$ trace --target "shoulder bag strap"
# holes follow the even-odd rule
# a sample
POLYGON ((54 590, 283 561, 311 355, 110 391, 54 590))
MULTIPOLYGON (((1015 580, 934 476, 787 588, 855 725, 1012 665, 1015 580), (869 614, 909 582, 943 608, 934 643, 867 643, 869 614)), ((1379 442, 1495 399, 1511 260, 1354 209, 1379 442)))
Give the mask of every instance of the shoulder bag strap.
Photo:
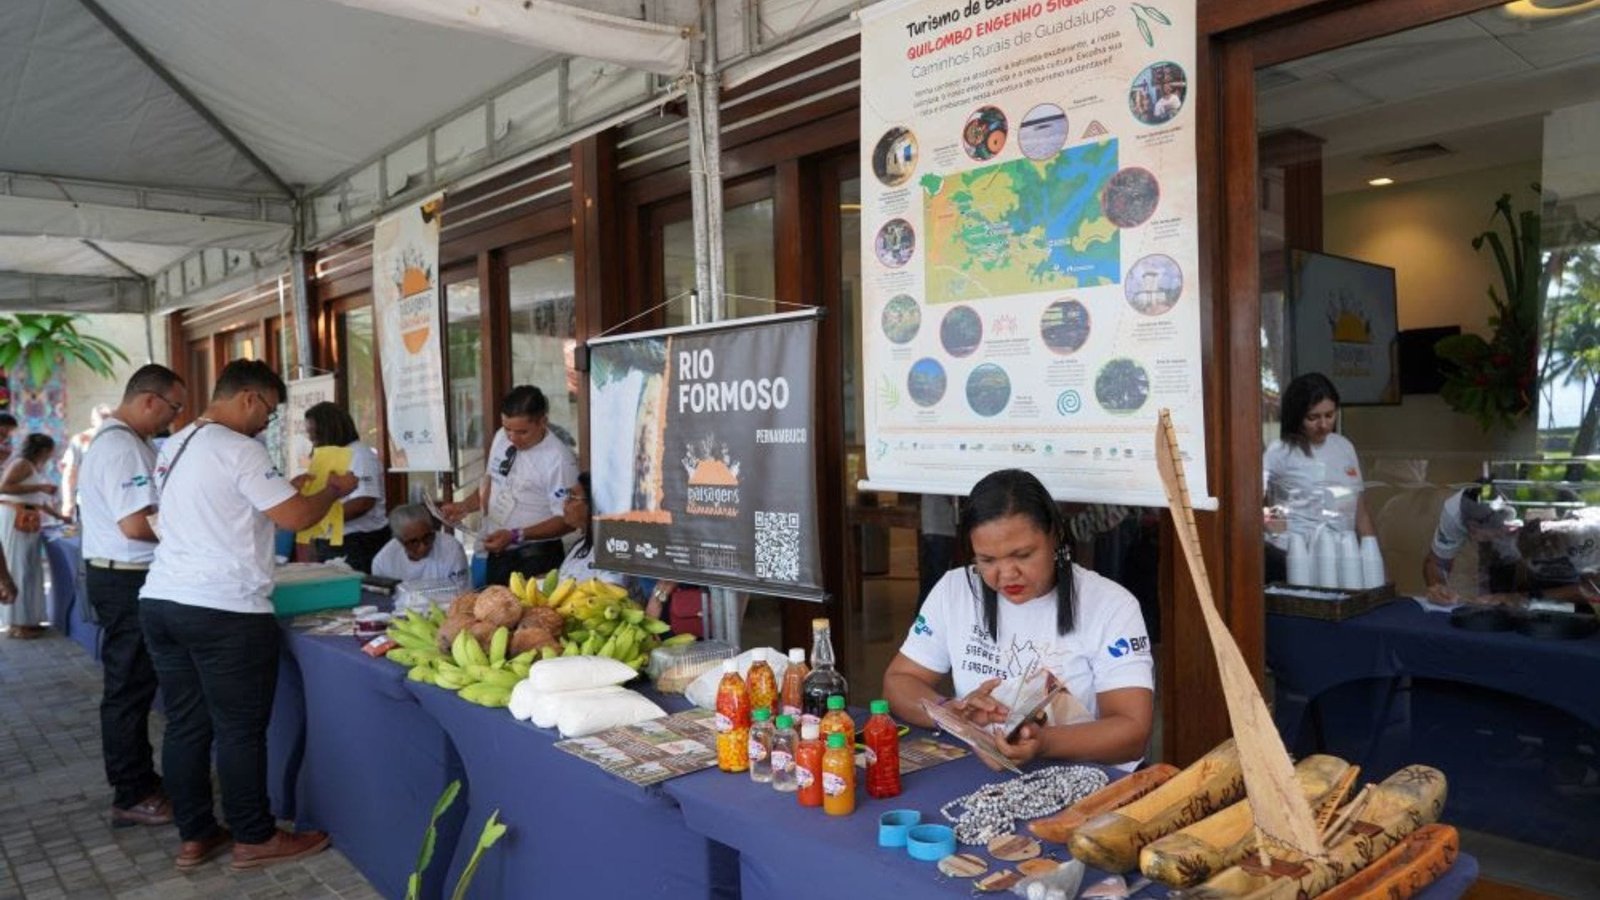
POLYGON ((170 475, 194 438, 199 432, 212 423, 208 420, 198 424, 194 431, 185 439, 162 475, 158 493, 163 492, 170 475))

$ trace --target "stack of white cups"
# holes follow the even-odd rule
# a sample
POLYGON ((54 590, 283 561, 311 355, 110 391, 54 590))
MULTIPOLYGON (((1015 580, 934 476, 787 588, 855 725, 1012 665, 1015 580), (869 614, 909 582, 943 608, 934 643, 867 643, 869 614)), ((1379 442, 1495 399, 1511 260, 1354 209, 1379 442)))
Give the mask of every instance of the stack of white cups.
POLYGON ((1361 538, 1360 555, 1362 578, 1362 587, 1368 589, 1381 587, 1386 581, 1386 576, 1382 554, 1376 537, 1371 535, 1361 538))
POLYGON ((1314 567, 1310 550, 1304 537, 1298 534, 1290 533, 1287 554, 1287 568, 1286 579, 1289 584, 1305 586, 1313 585, 1314 567))
POLYGON ((1342 532, 1339 536, 1338 565, 1338 587, 1349 590, 1360 590, 1363 586, 1363 575, 1362 558, 1358 536, 1353 532, 1342 532))
POLYGON ((1314 579, 1310 584, 1320 587, 1339 587, 1339 564, 1340 542, 1337 534, 1325 527, 1318 531, 1314 544, 1313 554, 1315 560, 1314 579))

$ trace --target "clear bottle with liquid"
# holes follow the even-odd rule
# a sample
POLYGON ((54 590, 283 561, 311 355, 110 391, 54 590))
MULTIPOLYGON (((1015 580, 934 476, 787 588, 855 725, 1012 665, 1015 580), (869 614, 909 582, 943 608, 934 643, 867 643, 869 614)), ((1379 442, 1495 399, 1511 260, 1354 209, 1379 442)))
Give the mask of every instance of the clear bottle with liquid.
POLYGON ((811 660, 811 670, 804 679, 802 691, 802 723, 819 722, 827 712, 828 697, 836 695, 848 698, 848 682, 837 669, 831 641, 829 619, 817 618, 812 621, 813 645, 811 660))
POLYGON ((794 727, 793 718, 789 715, 781 715, 777 718, 772 740, 771 759, 771 783, 774 789, 780 792, 795 792, 798 788, 795 756, 799 739, 794 727))
POLYGON ((798 724, 803 714, 803 691, 804 679, 810 670, 806 663, 805 650, 797 647, 788 650, 788 664, 781 685, 778 714, 789 716, 798 724))
POLYGON ((748 745, 749 772, 752 781, 763 783, 770 782, 773 776, 772 746, 775 731, 771 719, 771 710, 766 707, 757 707, 752 714, 753 721, 749 732, 748 745))

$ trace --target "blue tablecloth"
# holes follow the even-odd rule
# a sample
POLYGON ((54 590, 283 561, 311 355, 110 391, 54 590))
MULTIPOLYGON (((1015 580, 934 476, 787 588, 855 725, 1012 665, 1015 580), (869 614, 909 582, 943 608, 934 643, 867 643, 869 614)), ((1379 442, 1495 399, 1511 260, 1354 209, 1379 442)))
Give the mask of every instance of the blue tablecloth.
POLYGON ((531 897, 598 897, 727 898, 739 896, 737 861, 731 849, 687 829, 676 805, 659 787, 640 788, 554 747, 558 734, 513 719, 505 710, 477 707, 437 687, 406 681, 406 686, 448 731, 465 765, 470 803, 467 822, 452 867, 451 884, 462 869, 490 812, 498 808, 509 833, 485 855, 469 896, 480 898, 531 897))
MULTIPOLYGON (((903 794, 888 800, 869 799, 862 793, 855 813, 847 817, 828 817, 818 809, 799 806, 794 794, 781 794, 744 776, 707 771, 665 782, 666 790, 678 801, 690 828, 731 846, 739 852, 741 883, 746 898, 812 900, 817 897, 877 897, 972 896, 972 880, 944 877, 933 864, 912 860, 903 850, 877 847, 878 815, 892 809, 919 809, 924 822, 943 823, 940 807, 986 784, 1003 778, 969 756, 903 777, 903 794)), ((1477 875, 1477 862, 1464 854, 1446 877, 1419 896, 1439 900, 1461 896, 1477 875)), ((1164 897, 1165 889, 1151 885, 1135 897, 1164 897)), ((1086 887, 1107 876, 1092 869, 1083 883, 1086 887)), ((981 848, 962 848, 988 858, 981 848)), ((1061 859, 1068 859, 1063 848, 1057 848, 1061 859)), ((990 858, 992 870, 1003 866, 990 858)))
MULTIPOLYGON (((462 763, 444 730, 405 688, 405 668, 363 655, 355 638, 308 635, 285 626, 286 655, 293 658, 304 681, 305 738, 295 786, 295 820, 299 827, 329 831, 335 844, 385 897, 403 897, 433 806, 450 781, 463 778, 462 763)), ((445 878, 468 805, 461 798, 439 822, 434 862, 424 874, 424 898, 445 894, 445 878)))
MULTIPOLYGON (((1338 685, 1365 679, 1407 675, 1468 683, 1530 698, 1565 711, 1592 726, 1600 729, 1600 702, 1596 702, 1594 686, 1600 683, 1600 636, 1568 641, 1534 639, 1514 632, 1470 632, 1450 626, 1448 614, 1425 612, 1411 599, 1401 599, 1342 622, 1278 615, 1267 615, 1267 662, 1280 686, 1308 700, 1338 685)), ((1307 705, 1281 696, 1276 715, 1280 732, 1290 739, 1298 733, 1307 705)))
POLYGON ((304 754, 306 727, 306 711, 304 681, 299 665, 294 656, 287 651, 288 645, 285 639, 284 651, 281 655, 273 707, 267 736, 268 793, 273 813, 278 818, 293 821, 296 817, 296 787, 304 754))
POLYGON ((83 648, 95 661, 100 659, 100 627, 83 619, 87 603, 76 596, 77 589, 76 568, 81 545, 79 536, 64 537, 47 529, 45 545, 51 578, 51 591, 46 603, 51 624, 83 648))

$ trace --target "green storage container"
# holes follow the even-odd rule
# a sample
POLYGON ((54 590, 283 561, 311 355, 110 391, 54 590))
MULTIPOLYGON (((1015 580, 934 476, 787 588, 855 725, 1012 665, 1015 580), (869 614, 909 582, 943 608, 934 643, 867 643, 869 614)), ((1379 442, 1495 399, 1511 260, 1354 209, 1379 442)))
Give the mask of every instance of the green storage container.
POLYGON ((271 598, 277 615, 283 617, 333 609, 350 609, 360 602, 363 576, 360 572, 331 571, 327 573, 311 572, 299 567, 285 567, 278 569, 271 598))

